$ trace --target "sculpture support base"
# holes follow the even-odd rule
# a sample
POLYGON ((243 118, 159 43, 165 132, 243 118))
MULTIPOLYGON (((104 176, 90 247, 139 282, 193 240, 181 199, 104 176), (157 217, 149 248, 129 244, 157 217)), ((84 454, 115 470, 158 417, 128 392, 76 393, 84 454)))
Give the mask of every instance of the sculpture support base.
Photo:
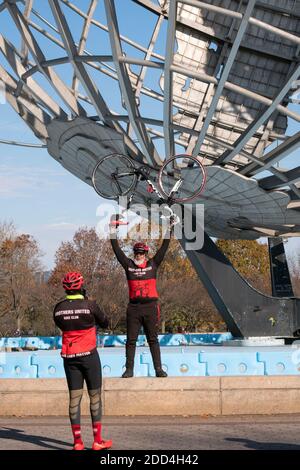
MULTIPOLYGON (((228 259, 217 247, 208 235, 204 232, 204 243, 202 248, 198 250, 186 250, 187 255, 208 292, 217 309, 224 320, 233 336, 238 338, 263 336, 278 337, 295 337, 300 335, 300 299, 283 297, 282 298, 265 295, 254 288, 236 271, 228 259)), ((185 238, 183 232, 183 237, 180 241, 183 248, 192 241, 185 238)))

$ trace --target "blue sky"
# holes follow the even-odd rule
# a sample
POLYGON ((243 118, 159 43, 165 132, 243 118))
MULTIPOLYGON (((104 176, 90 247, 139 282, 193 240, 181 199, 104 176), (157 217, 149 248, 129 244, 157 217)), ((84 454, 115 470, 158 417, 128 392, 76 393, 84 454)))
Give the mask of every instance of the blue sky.
MULTIPOLYGON (((99 222, 95 212, 101 200, 91 188, 70 174, 54 160, 50 157, 45 149, 36 149, 11 146, 0 144, 0 221, 13 221, 20 232, 30 233, 37 239, 44 254, 43 262, 47 269, 53 267, 54 254, 61 241, 71 239, 76 229, 82 226, 94 226, 99 222)), ((121 32, 146 45, 149 40, 154 21, 153 17, 136 6, 122 0, 117 0, 116 4, 120 9, 119 19, 121 32)), ((8 104, 0 104, 0 138, 23 141, 34 143, 39 143, 30 130, 8 104)), ((109 80, 103 79, 101 90, 107 100, 115 110, 122 112, 119 102, 119 92, 116 84, 110 85, 109 80)), ((287 245, 288 254, 294 258, 296 252, 300 252, 300 239, 290 239, 287 245)), ((6 34, 10 37, 14 36, 14 31, 5 21, 0 23, 0 32, 6 34)), ((156 49, 157 53, 164 54, 164 42, 165 26, 156 49)), ((292 167, 296 165, 297 151, 284 162, 285 167, 292 167)), ((157 110, 154 105, 149 104, 149 107, 141 112, 156 117, 157 110)), ((300 130, 299 123, 289 122, 288 135, 300 130)), ((63 54, 55 47, 49 46, 50 55, 63 54)), ((96 53, 107 53, 107 42, 101 42, 101 50, 96 53)), ((94 43, 98 31, 92 30, 90 41, 94 43)), ((76 26, 77 17, 71 16, 72 28, 76 26)), ((131 48, 127 46, 127 51, 132 56, 131 48)), ((49 12, 45 9, 43 13, 47 16, 49 12)), ((75 2, 80 5, 87 1, 75 2)), ((298 112, 299 106, 294 106, 298 112)))

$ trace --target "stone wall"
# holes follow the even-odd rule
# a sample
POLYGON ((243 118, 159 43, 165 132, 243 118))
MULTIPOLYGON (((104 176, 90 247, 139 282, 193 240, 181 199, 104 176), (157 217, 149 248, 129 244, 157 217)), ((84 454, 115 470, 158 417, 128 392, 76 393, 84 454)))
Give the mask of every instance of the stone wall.
MULTIPOLYGON (((250 377, 200 377, 140 378, 123 379, 117 378, 107 378, 103 380, 103 414, 108 416, 117 415, 149 415, 196 416, 211 415, 215 416, 226 415, 300 413, 300 376, 252 376, 250 377)), ((0 379, 0 416, 41 416, 50 415, 55 416, 68 415, 68 392, 65 379, 0 379)), ((89 413, 88 397, 86 392, 82 402, 82 412, 85 416, 89 413)))

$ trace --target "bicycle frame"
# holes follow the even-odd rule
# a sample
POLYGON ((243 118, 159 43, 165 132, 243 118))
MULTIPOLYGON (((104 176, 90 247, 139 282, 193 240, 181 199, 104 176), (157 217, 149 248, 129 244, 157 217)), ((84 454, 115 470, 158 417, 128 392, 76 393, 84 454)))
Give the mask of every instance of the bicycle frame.
MULTIPOLYGON (((167 204, 172 203, 173 199, 172 198, 172 194, 176 193, 180 187, 183 181, 182 179, 179 179, 174 185, 167 200, 165 198, 156 187, 153 182, 149 178, 149 170, 146 171, 142 168, 138 168, 131 172, 113 173, 111 175, 118 187, 118 179, 127 176, 138 175, 137 185, 139 181, 145 180, 148 184, 152 191, 156 193, 156 194, 162 202, 166 202, 167 204)), ((135 188, 129 198, 130 203, 131 202, 135 192, 135 188)), ((120 191, 122 189, 119 187, 120 191)))
MULTIPOLYGON (((126 210, 130 209, 129 208, 135 193, 135 190, 139 182, 143 180, 146 181, 151 190, 158 196, 160 201, 167 204, 167 208, 171 214, 167 217, 169 218, 174 217, 177 221, 178 224, 179 220, 177 215, 173 211, 169 205, 172 201, 171 195, 177 191, 181 185, 183 180, 181 179, 176 182, 171 191, 168 199, 166 200, 164 196, 160 192, 149 178, 149 170, 145 171, 141 167, 130 172, 112 173, 111 176, 115 181, 118 186, 118 178, 123 178, 121 177, 136 175, 138 176, 137 183, 128 200, 127 206, 126 210)), ((166 216, 161 216, 164 217, 166 216)))

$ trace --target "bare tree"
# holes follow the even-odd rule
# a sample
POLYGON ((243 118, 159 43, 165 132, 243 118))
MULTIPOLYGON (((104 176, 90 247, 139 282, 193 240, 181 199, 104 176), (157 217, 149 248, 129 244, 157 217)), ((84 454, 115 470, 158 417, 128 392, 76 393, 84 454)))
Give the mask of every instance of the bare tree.
POLYGON ((42 270, 40 258, 41 254, 38 244, 34 238, 27 234, 16 234, 15 230, 12 224, 2 224, 0 227, 0 275, 1 279, 0 296, 0 316, 5 318, 6 325, 18 330, 22 330, 22 324, 32 306, 32 291, 35 287, 36 283, 36 272, 42 270))
MULTIPOLYGON (((60 287, 62 278, 67 271, 78 271, 82 273, 85 279, 90 295, 94 295, 98 284, 103 278, 106 278, 110 270, 110 265, 111 261, 107 255, 110 249, 108 240, 99 238, 94 228, 83 227, 76 231, 72 241, 62 243, 56 252, 55 257, 55 266, 49 281, 50 284, 56 287, 60 287)), ((61 288, 60 295, 64 294, 61 288)))
POLYGON ((56 288, 56 295, 57 299, 63 296, 64 292, 61 286, 61 280, 67 271, 78 271, 83 274, 89 298, 95 299, 99 305, 104 311, 109 318, 111 332, 124 330, 125 326, 124 324, 128 295, 126 287, 126 280, 122 270, 115 258, 109 240, 105 239, 99 238, 94 228, 87 228, 85 227, 80 229, 75 233, 72 241, 62 243, 55 254, 55 266, 49 281, 49 286, 56 288))
POLYGON ((110 330, 112 334, 125 332, 126 326, 125 324, 126 312, 128 301, 128 290, 126 280, 123 272, 117 270, 110 278, 106 279, 99 283, 96 293, 96 298, 99 305, 109 318, 110 330))

